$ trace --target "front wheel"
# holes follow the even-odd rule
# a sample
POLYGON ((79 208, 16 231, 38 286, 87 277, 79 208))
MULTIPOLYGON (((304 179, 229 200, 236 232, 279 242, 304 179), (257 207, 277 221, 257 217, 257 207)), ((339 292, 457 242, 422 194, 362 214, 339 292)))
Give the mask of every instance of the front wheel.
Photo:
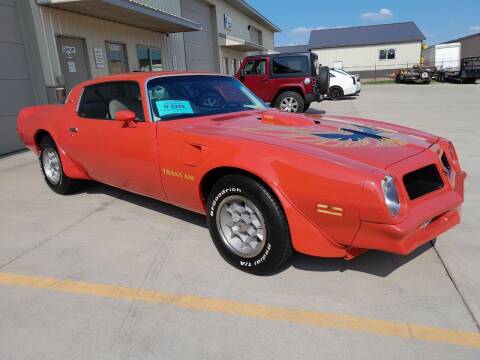
POLYGON ((61 163, 61 159, 54 141, 51 137, 44 137, 39 143, 40 152, 39 161, 40 159, 41 170, 46 183, 56 193, 64 195, 78 191, 83 183, 82 181, 70 178, 63 172, 63 168, 61 163))
POLYGON ((287 91, 280 94, 276 100, 275 107, 282 111, 300 113, 304 111, 304 107, 305 105, 303 97, 299 93, 292 91, 287 91))
POLYGON ((281 205, 268 188, 252 178, 241 175, 228 175, 215 184, 209 195, 207 203, 208 207, 207 222, 211 236, 219 252, 225 260, 240 270, 258 275, 271 273, 280 267, 291 257, 292 249, 288 224, 281 205))

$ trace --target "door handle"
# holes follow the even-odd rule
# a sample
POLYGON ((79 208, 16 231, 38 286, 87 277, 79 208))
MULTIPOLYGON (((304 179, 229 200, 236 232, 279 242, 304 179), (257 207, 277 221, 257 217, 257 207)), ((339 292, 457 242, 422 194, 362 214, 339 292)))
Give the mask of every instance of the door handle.
POLYGON ((73 133, 77 133, 79 131, 77 127, 72 127, 68 129, 70 130, 69 131, 73 133))

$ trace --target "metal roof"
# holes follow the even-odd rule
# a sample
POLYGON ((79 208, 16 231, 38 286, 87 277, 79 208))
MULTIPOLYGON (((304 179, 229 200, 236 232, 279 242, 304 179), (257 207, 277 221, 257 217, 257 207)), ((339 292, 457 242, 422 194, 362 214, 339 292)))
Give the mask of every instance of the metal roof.
POLYGON ((37 0, 37 5, 49 6, 64 10, 108 20, 163 33, 172 33, 179 32, 198 31, 202 29, 201 24, 186 18, 150 7, 131 0, 37 0))
POLYGON ((414 22, 405 22, 401 23, 397 23, 363 26, 340 28, 317 30, 310 31, 309 47, 312 49, 344 47, 383 44, 417 42, 425 41, 425 36, 420 30, 414 22))
POLYGON ((274 48, 274 50, 280 53, 302 52, 308 52, 310 49, 309 45, 293 45, 291 46, 279 46, 274 48))
POLYGON ((458 38, 441 43, 438 44, 441 44, 447 43, 462 42, 460 41, 465 40, 474 37, 480 36, 480 32, 478 33, 476 33, 468 35, 458 38))

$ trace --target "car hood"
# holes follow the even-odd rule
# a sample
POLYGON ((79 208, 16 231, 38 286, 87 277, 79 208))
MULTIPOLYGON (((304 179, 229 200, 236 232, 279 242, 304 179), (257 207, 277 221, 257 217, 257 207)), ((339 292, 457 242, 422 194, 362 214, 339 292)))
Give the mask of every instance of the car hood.
POLYGON ((286 113, 275 110, 251 111, 215 116, 208 121, 190 125, 188 130, 207 134, 239 138, 247 140, 261 142, 303 152, 313 156, 326 156, 331 155, 336 158, 343 157, 375 167, 384 169, 397 162, 420 153, 437 141, 437 137, 427 133, 396 125, 372 120, 348 117, 327 115, 310 115, 286 113))

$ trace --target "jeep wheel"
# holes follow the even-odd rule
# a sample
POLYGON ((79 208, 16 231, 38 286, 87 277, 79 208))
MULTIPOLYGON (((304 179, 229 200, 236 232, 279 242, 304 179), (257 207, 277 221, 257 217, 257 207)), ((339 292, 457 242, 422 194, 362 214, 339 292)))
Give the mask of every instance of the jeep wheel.
POLYGON ((78 191, 83 183, 83 181, 70 178, 63 172, 60 156, 54 141, 51 137, 47 136, 42 139, 39 144, 40 152, 39 161, 40 159, 41 170, 44 178, 48 186, 55 192, 63 195, 78 191))
POLYGON ((304 111, 304 100, 302 96, 298 93, 293 91, 287 91, 280 94, 276 100, 275 107, 282 111, 300 113, 304 111))
POLYGON ((215 184, 208 197, 207 203, 208 207, 207 221, 210 233, 214 243, 220 253, 225 260, 240 270, 258 275, 271 273, 280 267, 290 258, 292 251, 290 235, 287 221, 280 204, 268 188, 262 184, 248 177, 240 175, 228 175, 215 184))

